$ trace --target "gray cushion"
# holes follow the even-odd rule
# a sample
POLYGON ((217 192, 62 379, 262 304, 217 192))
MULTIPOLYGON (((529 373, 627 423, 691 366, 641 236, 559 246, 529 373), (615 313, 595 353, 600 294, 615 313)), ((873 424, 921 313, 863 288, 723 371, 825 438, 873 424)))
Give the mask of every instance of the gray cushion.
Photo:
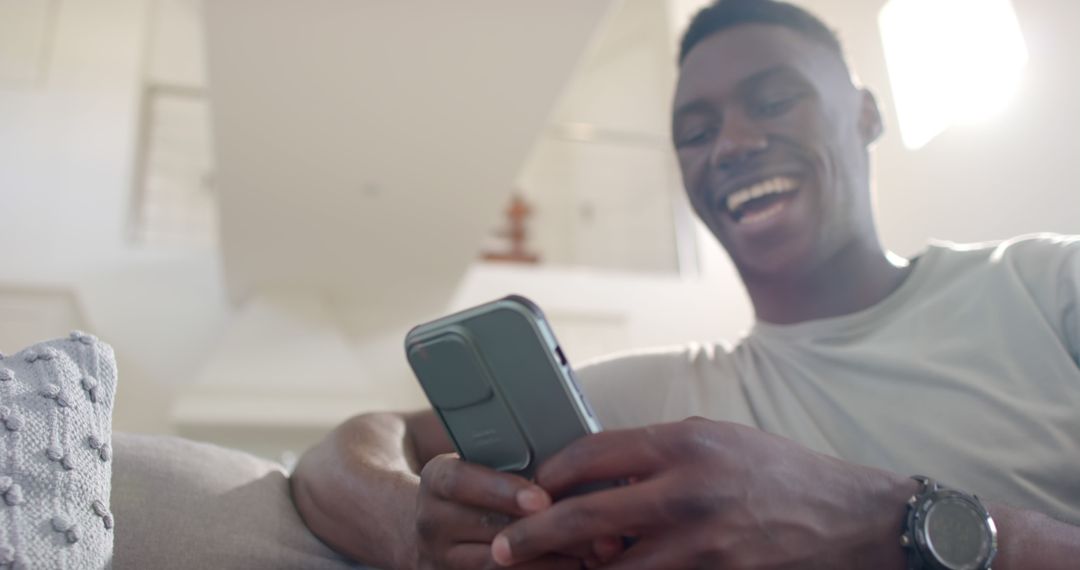
POLYGON ((118 433, 114 435, 113 510, 116 521, 114 568, 123 569, 259 568, 264 569, 340 569, 353 567, 313 536, 301 520, 291 500, 287 475, 280 465, 242 452, 174 437, 137 435, 118 433))

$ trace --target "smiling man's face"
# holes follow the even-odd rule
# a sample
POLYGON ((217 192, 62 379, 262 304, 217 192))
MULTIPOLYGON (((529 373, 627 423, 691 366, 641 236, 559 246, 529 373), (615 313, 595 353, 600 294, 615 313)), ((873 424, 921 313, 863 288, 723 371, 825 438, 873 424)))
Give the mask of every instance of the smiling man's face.
POLYGON ((745 277, 809 271, 850 245, 866 238, 876 244, 868 187, 868 145, 881 133, 880 117, 870 93, 854 88, 838 53, 796 31, 777 25, 746 24, 715 33, 699 42, 684 58, 675 96, 672 132, 686 190, 696 212, 721 242, 745 277))

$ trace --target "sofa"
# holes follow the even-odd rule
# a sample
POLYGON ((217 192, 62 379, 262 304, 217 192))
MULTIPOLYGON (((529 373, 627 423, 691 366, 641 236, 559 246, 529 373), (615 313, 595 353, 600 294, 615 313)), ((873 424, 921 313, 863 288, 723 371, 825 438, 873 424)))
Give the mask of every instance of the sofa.
POLYGON ((140 569, 241 568, 334 570, 358 567, 338 556, 307 530, 292 502, 287 472, 281 465, 238 451, 178 438, 112 432, 112 412, 117 386, 117 372, 112 348, 91 335, 76 330, 66 337, 40 343, 13 354, 0 354, 0 569, 19 570, 30 568, 81 570, 99 568, 140 569))
POLYGON ((345 561, 311 534, 300 518, 290 496, 288 476, 281 465, 239 451, 175 437, 113 433, 112 511, 116 520, 113 567, 119 569, 144 569, 239 568, 335 570, 360 567, 345 561))

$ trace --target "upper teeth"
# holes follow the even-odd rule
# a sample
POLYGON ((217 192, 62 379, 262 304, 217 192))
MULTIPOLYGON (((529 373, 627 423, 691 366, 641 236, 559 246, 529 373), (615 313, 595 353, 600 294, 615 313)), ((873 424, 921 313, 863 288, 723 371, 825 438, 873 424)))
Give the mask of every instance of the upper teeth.
POLYGON ((781 176, 777 176, 757 183, 732 193, 727 196, 727 207, 730 212, 735 212, 743 205, 751 200, 770 194, 776 194, 788 192, 794 190, 797 186, 797 181, 793 178, 781 176))

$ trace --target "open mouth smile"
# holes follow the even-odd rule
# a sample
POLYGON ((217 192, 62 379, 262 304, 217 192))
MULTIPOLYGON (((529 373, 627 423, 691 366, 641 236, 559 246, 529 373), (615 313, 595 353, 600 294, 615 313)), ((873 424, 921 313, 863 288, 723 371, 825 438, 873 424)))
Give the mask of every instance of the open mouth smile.
POLYGON ((774 176, 741 188, 728 194, 723 200, 723 207, 738 225, 745 225, 756 224, 772 218, 785 209, 799 189, 799 179, 787 176, 774 176))

